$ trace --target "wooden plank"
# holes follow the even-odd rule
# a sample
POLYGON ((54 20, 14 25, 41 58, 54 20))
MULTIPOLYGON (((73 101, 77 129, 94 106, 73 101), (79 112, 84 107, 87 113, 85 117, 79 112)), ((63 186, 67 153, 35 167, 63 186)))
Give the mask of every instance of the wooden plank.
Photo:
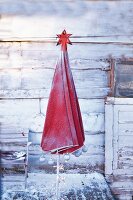
POLYGON ((131 123, 132 124, 127 123, 129 124, 126 123, 124 124, 119 124, 119 135, 133 135, 133 124, 131 123))
POLYGON ((1 133, 4 133, 2 134, 7 133, 7 134, 14 133, 20 133, 24 132, 24 133, 26 132, 27 133, 31 123, 31 120, 33 116, 31 115, 32 116, 28 115, 30 116, 23 115, 23 117, 20 113, 20 115, 16 115, 12 116, 13 115, 8 116, 10 115, 2 116, 1 119, 1 133))
POLYGON ((133 174, 127 175, 119 174, 121 175, 117 174, 116 175, 112 174, 114 175, 106 175, 106 178, 107 182, 111 183, 116 182, 121 182, 119 181, 123 182, 127 181, 126 180, 130 182, 133 182, 133 174))
POLYGON ((84 130, 90 133, 93 133, 104 132, 104 114, 92 113, 88 114, 83 114, 82 117, 83 120, 84 130))
MULTIPOLYGON (((55 65, 57 60, 60 56, 59 51, 60 50, 54 46, 56 45, 41 44, 36 42, 32 42, 24 44, 20 42, 16 44, 16 42, 11 42, 13 43, 8 42, 8 44, 6 43, 0 43, 0 49, 1 55, 0 53, 1 59, 0 68, 33 68, 55 68, 55 65), (22 46, 24 46, 24 51, 22 47, 22 46)), ((95 60, 90 59, 87 57, 84 59, 76 57, 77 58, 70 59, 70 65, 72 69, 79 69, 98 68, 104 70, 108 70, 109 68, 109 61, 104 59, 105 60, 95 60)))
MULTIPOLYGON (((48 68, 52 69, 55 68, 55 67, 57 60, 59 57, 56 52, 51 51, 53 50, 48 51, 48 50, 43 51, 39 50, 27 51, 29 52, 29 56, 24 54, 24 55, 20 52, 21 55, 14 54, 9 51, 10 56, 7 55, 7 52, 6 54, 3 47, 3 55, 1 51, 0 59, 1 57, 0 68, 8 69, 12 69, 31 68, 48 68)), ((88 58, 84 59, 76 58, 70 60, 70 65, 71 69, 99 69, 104 70, 106 71, 110 69, 109 62, 106 60, 94 60, 88 58)), ((18 50, 19 52, 19 47, 18 50)), ((21 49, 20 50, 21 52, 21 49)))
POLYGON ((114 175, 132 175, 133 173, 133 172, 132 168, 127 169, 129 170, 125 169, 117 169, 119 168, 113 170, 113 172, 114 175))
MULTIPOLYGON (((16 72, 15 70, 8 70, 8 74, 7 71, 3 70, 2 69, 1 78, 1 82, 2 82, 0 90, 1 89, 42 89, 44 88, 49 89, 51 86, 52 81, 54 73, 54 70, 50 69, 42 69, 38 68, 40 69, 21 69, 21 74, 19 70, 16 72), (15 76, 17 76, 17 80, 16 81, 15 76), (11 84, 9 84, 9 79, 10 81, 11 84), (19 82, 18 84, 16 83, 19 82)), ((72 72, 74 79, 76 87, 76 88, 81 89, 87 89, 91 87, 108 87, 108 73, 104 71, 98 70, 73 70, 72 72)))
MULTIPOLYGON (((22 76, 21 81, 21 88, 24 89, 49 88, 51 85, 52 79, 54 74, 54 70, 48 69, 22 69, 21 72, 22 76)), ((106 72, 99 70, 89 70, 81 71, 83 70, 77 71, 79 70, 73 70, 72 72, 74 79, 76 88, 84 88, 86 89, 91 86, 92 87, 96 86, 99 87, 107 87, 108 85, 108 75, 106 72)))
MULTIPOLYGON (((88 152, 84 154, 83 152, 84 157, 85 156, 98 155, 104 155, 104 134, 96 134, 94 135, 85 135, 85 145, 87 146, 88 150, 88 152)), ((30 152, 35 155, 41 154, 42 153, 40 145, 39 141, 40 143, 41 141, 42 133, 36 132, 34 134, 33 132, 31 136, 30 134, 29 142, 30 141, 34 143, 29 147, 30 152)), ((48 155, 49 157, 49 154, 48 155)))
POLYGON ((1 143, 18 143, 16 142, 21 143, 22 142, 23 143, 28 141, 28 138, 27 137, 22 135, 21 133, 16 133, 18 134, 7 134, 9 135, 5 134, 1 134, 0 139, 1 139, 1 143))
POLYGON ((25 181, 25 177, 23 173, 23 175, 19 174, 16 175, 3 175, 5 176, 1 178, 1 182, 3 186, 4 182, 6 185, 6 182, 11 182, 9 183, 15 184, 16 181, 19 185, 21 183, 19 182, 24 182, 25 181))
MULTIPOLYGON (((81 109, 83 121, 84 126, 84 130, 89 134, 101 132, 104 132, 104 100, 102 99, 92 99, 94 100, 88 99, 90 100, 84 99, 80 99, 79 102, 81 109)), ((41 99, 41 114, 42 112, 45 116, 47 105, 47 99, 43 99, 42 101, 41 99)))
MULTIPOLYGON (((132 41, 133 38, 132 35, 119 35, 115 34, 113 35, 93 35, 71 36, 70 38, 73 44, 83 43, 92 44, 110 44, 121 45, 119 44, 126 45, 131 45, 133 44, 132 41)), ((28 36, 20 37, 15 37, 10 35, 9 37, 6 37, 6 34, 5 37, 1 38, 1 40, 0 42, 30 42, 47 43, 57 43, 57 38, 54 34, 54 36, 42 37, 37 36, 33 37, 28 36)))
MULTIPOLYGON (((104 99, 79 99, 79 103, 80 107, 82 113, 94 113, 92 112, 97 113, 104 113, 104 99)), ((48 102, 48 99, 44 98, 46 99, 41 99, 41 113, 44 113, 45 115, 47 106, 48 102)))
MULTIPOLYGON (((21 89, 14 90, 16 89, 8 90, 0 90, 0 98, 4 99, 7 98, 11 99, 14 98, 18 99, 23 98, 21 99, 25 98, 29 99, 36 98, 49 98, 50 88, 46 89, 48 88, 42 89, 42 88, 40 89, 21 89)), ((109 94, 110 90, 110 88, 108 87, 89 87, 89 85, 85 92, 80 88, 78 88, 76 89, 78 97, 82 99, 86 99, 90 98, 94 99, 95 98, 100 98, 100 99, 105 97, 109 94)))
POLYGON ((120 188, 129 189, 127 190, 131 189, 132 191, 133 186, 133 182, 126 181, 124 182, 115 182, 111 184, 111 187, 116 188, 120 188))
MULTIPOLYGON (((131 59, 132 55, 132 51, 133 45, 126 45, 118 44, 120 45, 114 44, 100 44, 96 43, 96 44, 79 43, 79 44, 76 43, 70 47, 69 48, 69 59, 71 60, 80 59, 84 60, 88 59, 88 55, 89 55, 89 59, 93 59, 96 60, 100 59, 102 60, 110 58, 110 56, 114 57, 115 58, 123 58, 123 55, 128 58, 129 56, 131 59), (80 49, 80 51, 77 50, 80 49)), ((46 55, 49 55, 49 59, 52 59, 57 60, 60 54, 60 47, 56 47, 56 45, 51 43, 46 43, 38 42, 32 41, 34 42, 18 42, 19 45, 21 45, 21 49, 18 47, 16 47, 16 49, 18 48, 18 50, 21 51, 21 55, 30 54, 32 55, 32 52, 37 51, 42 52, 46 52, 46 55)), ((0 48, 2 52, 3 55, 4 51, 9 57, 10 54, 14 54, 10 51, 10 49, 14 43, 15 42, 1 42, 0 44, 0 48)), ((16 58, 14 55, 12 56, 12 61, 15 62, 16 58)))
MULTIPOLYGON (((24 112, 22 116, 19 115, 20 115, 16 113, 16 115, 14 112, 14 115, 3 115, 1 121, 1 132, 4 133, 19 133, 27 131, 30 128, 36 131, 36 130, 40 129, 42 132, 45 119, 45 116, 39 118, 38 113, 31 114, 33 113, 26 115, 24 112), (38 119, 36 118, 38 117, 38 119)), ((82 113, 83 123, 86 134, 94 134, 104 132, 104 114, 102 113, 90 113, 88 114, 82 113)))
POLYGON ((115 195, 116 199, 119 200, 125 200, 126 197, 126 200, 132 200, 132 195, 128 194, 130 195, 126 194, 128 195, 115 195))
POLYGON ((133 136, 131 135, 123 135, 119 136, 119 142, 118 140, 119 146, 119 148, 129 147, 133 147, 133 136))
MULTIPOLYGON (((89 54, 89 59, 106 59, 110 57, 111 56, 115 58, 119 58, 123 56, 121 55, 125 55, 127 57, 132 57, 132 45, 123 45, 103 44, 87 44, 82 43, 78 44, 75 44, 68 49, 69 51, 69 58, 71 59, 69 60, 78 58, 83 59, 87 59, 89 54), (80 49, 80 51, 77 50, 80 49)), ((28 42, 26 43, 22 42, 21 45, 22 54, 24 50, 40 50, 45 51, 47 48, 47 50, 51 50, 51 49, 57 52, 58 56, 59 55, 60 49, 60 47, 57 48, 54 44, 46 44, 35 42, 28 42)))
POLYGON ((114 154, 113 163, 113 170, 117 169, 118 167, 118 153, 117 153, 119 148, 118 144, 119 136, 119 107, 120 106, 116 105, 114 107, 114 114, 113 112, 114 118, 114 125, 113 129, 114 127, 113 134, 113 150, 114 154))
MULTIPOLYGON (((114 100, 114 104, 121 105, 133 105, 133 99, 131 98, 115 98, 114 100)), ((111 96, 110 99, 112 98, 111 96)))
POLYGON ((5 151, 12 152, 10 151, 19 152, 21 151, 26 152, 27 143, 25 142, 21 143, 23 142, 19 142, 18 144, 18 140, 17 142, 9 143, 11 142, 7 143, 1 143, 1 151, 5 151))
POLYGON ((119 123, 133 123, 133 106, 127 105, 129 106, 124 106, 125 108, 123 111, 123 105, 122 108, 119 112, 119 123))
POLYGON ((124 196, 128 195, 129 197, 129 195, 133 196, 133 192, 132 189, 126 189, 122 188, 118 187, 120 188, 117 188, 113 187, 115 188, 112 187, 111 189, 114 195, 119 194, 123 195, 124 196))
POLYGON ((119 152, 118 150, 119 155, 119 159, 121 159, 121 157, 129 157, 130 160, 130 155, 132 158, 133 154, 133 150, 132 146, 126 146, 125 148, 125 144, 123 147, 119 148, 119 152))
POLYGON ((1 68, 0 73, 0 83, 1 81, 0 89, 11 89, 20 88, 21 86, 21 73, 19 69, 15 69, 11 71, 6 70, 2 70, 1 68))
MULTIPOLYGON (((72 155, 68 163, 66 163, 65 164, 64 159, 61 159, 64 166, 65 167, 64 172, 65 173, 89 173, 89 172, 94 170, 95 168, 95 171, 100 171, 98 172, 104 173, 104 156, 102 155, 95 155, 85 156, 83 155, 77 158, 76 157, 72 155)), ((54 171, 55 174, 56 172, 55 167, 54 167, 56 164, 56 159, 54 159, 54 161, 53 165, 50 166, 48 163, 48 161, 46 158, 45 162, 40 162, 39 164, 39 157, 38 157, 34 155, 29 159, 31 159, 29 163, 29 170, 32 171, 38 172, 38 170, 43 172, 50 173, 54 171)))
POLYGON ((17 115, 15 116, 19 115, 19 116, 21 115, 26 116, 31 115, 29 116, 34 115, 35 115, 40 112, 39 103, 39 99, 9 99, 11 100, 5 99, 7 100, 1 100, 0 103, 1 105, 0 109, 0 113, 2 113, 2 116, 6 116, 13 115, 11 116, 17 115))
POLYGON ((119 34, 123 33, 125 35, 131 35, 133 30, 132 26, 131 21, 133 17, 131 11, 133 6, 132 1, 117 1, 113 2, 108 0, 104 5, 102 1, 95 1, 95 3, 92 1, 77 1, 76 4, 72 1, 65 1, 60 5, 61 1, 55 2, 39 1, 34 5, 32 2, 24 0, 20 2, 14 1, 17 2, 15 8, 8 6, 10 2, 9 0, 1 3, 0 7, 0 11, 2 15, 2 20, 5 20, 5 17, 9 22, 8 15, 12 16, 12 22, 9 27, 11 30, 11 35, 18 37, 28 36, 32 37, 39 36, 54 36, 59 33, 64 29, 64 23, 67 30, 71 30, 74 35, 89 35, 90 33, 93 35, 106 35, 119 34), (58 21, 58 24, 55 28, 54 24, 58 21), (79 31, 79 26, 83 27, 79 31), (25 27, 25 28, 21 30, 21 27, 25 27), (21 14, 25 17, 20 17, 21 14), (69 17, 67 16, 69 12, 69 17), (108 25, 108 20, 110 22, 108 25))
MULTIPOLYGON (((90 169, 94 169, 94 166, 96 170, 103 170, 104 162, 104 134, 98 134, 96 135, 86 135, 86 141, 85 143, 88 148, 88 152, 86 153, 82 153, 82 156, 81 154, 80 159, 74 156, 71 156, 71 158, 68 164, 67 169, 69 170, 74 169, 78 171, 80 170, 81 171, 83 170, 84 172, 90 169), (79 166, 79 169, 77 169, 77 166, 79 166)), ((40 163, 39 158, 42 154, 41 148, 40 145, 31 145, 29 149, 30 160, 29 167, 29 168, 33 170, 38 169, 44 168, 49 165, 47 163, 51 156, 48 154, 46 157, 46 162, 41 162, 40 163)), ((3 143, 2 150, 5 151, 12 151, 10 150, 19 151, 24 151, 24 148, 22 144, 18 146, 16 144, 18 143, 3 143)), ((39 134, 39 137, 41 137, 41 133, 35 133, 32 138, 36 139, 33 137, 37 134, 39 134)), ((53 155, 54 163, 55 165, 56 160, 55 155, 53 155)), ((64 162, 64 156, 61 157, 62 162, 64 162)))
POLYGON ((126 158, 119 159, 118 163, 118 167, 119 169, 123 169, 123 172, 125 170, 126 171, 127 169, 127 173, 132 170, 133 172, 132 167, 133 169, 133 161, 132 157, 124 157, 126 158))
POLYGON ((113 114, 114 108, 112 104, 105 104, 105 172, 106 176, 108 174, 112 174, 113 172, 113 167, 112 169, 113 161, 113 119, 114 121, 113 116, 113 114))

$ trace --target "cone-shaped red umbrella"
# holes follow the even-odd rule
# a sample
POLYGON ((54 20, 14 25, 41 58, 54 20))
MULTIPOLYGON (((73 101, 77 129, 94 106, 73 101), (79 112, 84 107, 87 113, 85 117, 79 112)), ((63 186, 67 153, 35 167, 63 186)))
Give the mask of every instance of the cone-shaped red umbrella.
POLYGON ((59 39, 57 45, 61 43, 61 58, 57 63, 53 80, 52 87, 49 99, 46 115, 45 123, 41 142, 41 146, 44 151, 49 151, 52 153, 57 153, 61 154, 66 153, 71 153, 83 146, 84 140, 85 140, 83 127, 81 114, 77 96, 72 75, 69 64, 69 60, 67 50, 67 44, 71 44, 69 38, 72 34, 67 34, 65 30, 61 33, 63 34, 57 35, 59 39))

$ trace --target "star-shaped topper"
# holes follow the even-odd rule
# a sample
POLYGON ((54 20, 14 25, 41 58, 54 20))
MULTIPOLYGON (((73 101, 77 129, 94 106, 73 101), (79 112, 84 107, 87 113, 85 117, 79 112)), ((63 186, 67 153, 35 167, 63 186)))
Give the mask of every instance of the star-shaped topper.
POLYGON ((60 43, 63 51, 67 50, 67 44, 71 44, 72 46, 71 40, 70 42, 69 37, 73 34, 67 34, 66 30, 65 30, 61 33, 63 34, 59 34, 56 36, 60 39, 59 40, 57 43, 58 46, 60 43))

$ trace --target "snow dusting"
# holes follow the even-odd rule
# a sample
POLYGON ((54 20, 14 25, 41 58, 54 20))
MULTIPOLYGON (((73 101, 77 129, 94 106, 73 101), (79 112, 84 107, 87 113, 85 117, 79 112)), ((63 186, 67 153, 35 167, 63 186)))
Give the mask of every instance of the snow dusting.
MULTIPOLYGON (((60 181, 59 185, 60 195, 60 200, 109 200, 113 200, 113 198, 108 187, 106 182, 102 174, 101 174, 94 172, 95 173, 85 174, 60 174, 60 181)), ((16 183, 14 183, 11 187, 11 185, 7 183, 3 184, 3 191, 2 200, 9 200, 13 199, 18 200, 56 200, 56 175, 54 174, 44 174, 30 173, 29 176, 27 189, 22 189, 22 184, 20 185, 16 183)))

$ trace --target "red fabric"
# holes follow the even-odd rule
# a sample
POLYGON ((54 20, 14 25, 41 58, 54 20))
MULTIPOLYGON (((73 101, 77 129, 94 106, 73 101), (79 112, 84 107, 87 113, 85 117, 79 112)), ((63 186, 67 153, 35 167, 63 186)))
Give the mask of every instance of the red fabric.
POLYGON ((52 87, 49 99, 46 116, 44 128, 41 142, 41 146, 44 151, 51 151, 51 153, 57 153, 57 149, 60 154, 66 153, 70 153, 82 147, 85 139, 84 137, 84 133, 81 116, 80 109, 77 96, 71 71, 69 66, 69 62, 67 50, 67 47, 62 45, 61 58, 59 62, 57 63, 55 72, 53 80, 52 87))

